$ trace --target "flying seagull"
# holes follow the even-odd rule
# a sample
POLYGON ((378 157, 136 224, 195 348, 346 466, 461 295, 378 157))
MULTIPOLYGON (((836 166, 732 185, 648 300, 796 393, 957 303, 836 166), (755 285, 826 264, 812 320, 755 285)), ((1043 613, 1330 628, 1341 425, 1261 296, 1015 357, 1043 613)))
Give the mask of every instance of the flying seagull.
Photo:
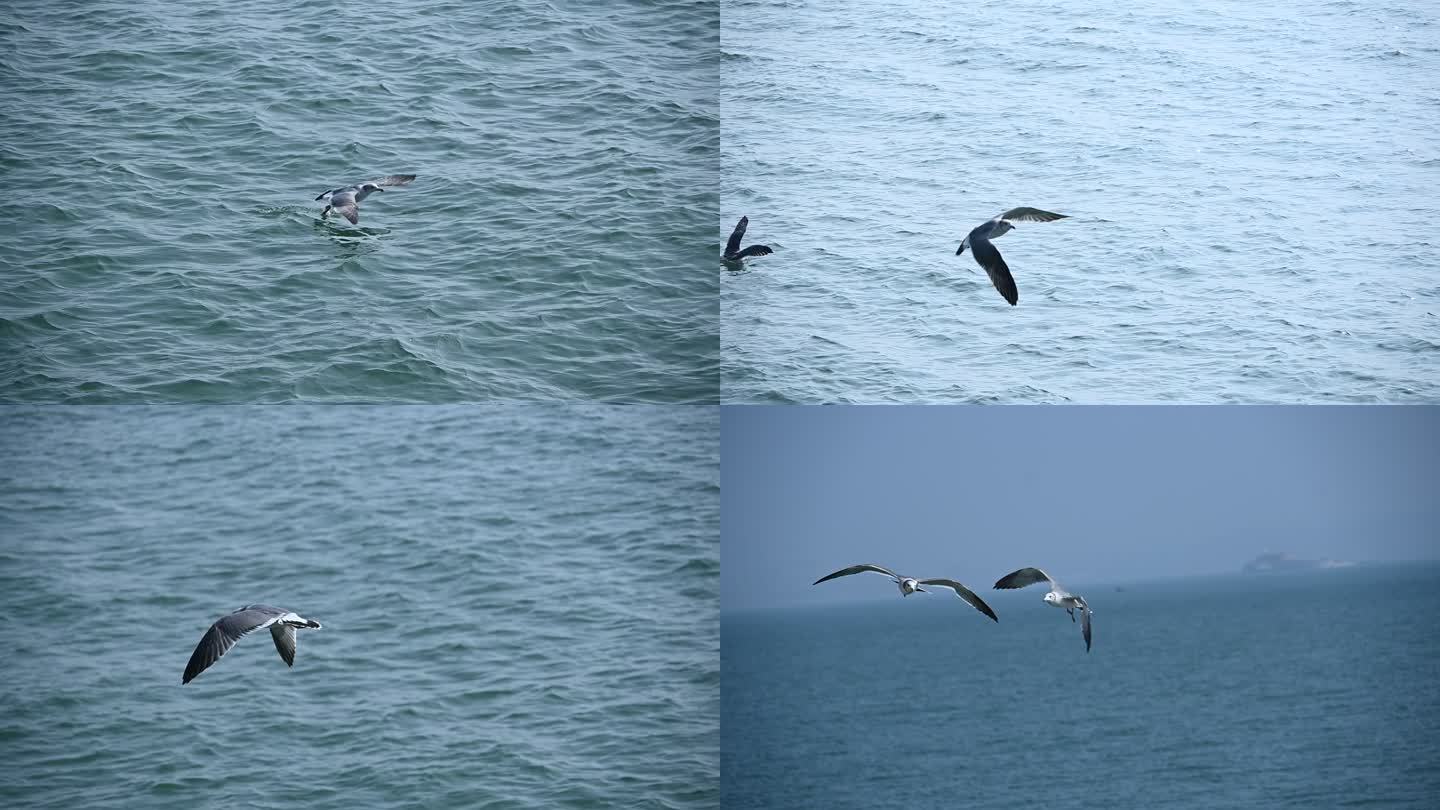
POLYGON ((740 249, 740 244, 748 226, 748 216, 742 216, 728 240, 723 257, 727 261, 739 261, 752 256, 765 256, 774 252, 768 245, 751 245, 743 250, 740 249))
POLYGON ((332 209, 341 214, 353 224, 358 224, 358 204, 375 191, 383 192, 385 188, 408 185, 417 175, 409 175, 392 175, 359 184, 333 189, 316 196, 316 201, 325 200, 327 204, 321 216, 324 220, 332 209))
POLYGON ((1081 611, 1082 632, 1088 653, 1091 647, 1091 611, 1083 598, 1067 591, 1041 569, 1028 567, 1013 572, 1003 577, 994 584, 995 589, 1015 589, 1041 582, 1047 582, 1051 588, 1044 598, 1045 603, 1058 607, 1065 608, 1074 622, 1076 609, 1081 611))
POLYGON ((181 684, 189 682, 216 662, 243 637, 257 630, 269 627, 278 652, 288 666, 293 666, 296 649, 296 629, 321 629, 321 624, 280 608, 266 605, 247 605, 216 621, 203 636, 189 660, 181 684))
POLYGON ((969 247, 978 264, 985 269, 995 287, 1012 306, 1018 303, 1018 290, 1009 269, 1000 253, 990 241, 1014 229, 1013 221, 1048 222, 1068 217, 1065 215, 1028 207, 1018 207, 1001 214, 973 229, 965 238, 956 252, 957 257, 969 247))
POLYGON ((823 582, 840 577, 866 572, 878 573, 891 578, 899 588, 903 597, 915 592, 927 592, 923 585, 941 586, 952 589, 957 596, 985 615, 998 622, 998 618, 991 608, 978 596, 959 582, 948 579, 928 579, 920 580, 910 577, 902 577, 889 570, 879 566, 868 564, 860 564, 840 570, 818 579, 813 585, 817 585, 823 582))

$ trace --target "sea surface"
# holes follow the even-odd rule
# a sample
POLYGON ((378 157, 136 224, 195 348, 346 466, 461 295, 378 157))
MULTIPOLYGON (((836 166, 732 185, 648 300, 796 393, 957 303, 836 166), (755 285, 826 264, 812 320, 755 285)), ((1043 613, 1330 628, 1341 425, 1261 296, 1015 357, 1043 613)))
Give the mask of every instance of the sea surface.
POLYGON ((1103 7, 1052 0, 987 0, 962 7, 914 0, 726 0, 722 5, 722 238, 742 214, 750 217, 748 240, 776 250, 740 272, 721 272, 723 396, 726 402, 1440 402, 1440 135, 1440 5, 1366 0, 1268 5, 1233 0, 1145 1, 1103 7), (970 228, 1018 205, 1069 214, 1054 223, 1023 223, 997 242, 1020 288, 1019 307, 1008 307, 971 257, 954 253, 970 228))
POLYGON ((722 802, 726 808, 819 807, 858 808, 933 803, 967 807, 1194 808, 1432 807, 1440 785, 1440 638, 1435 626, 1439 565, 1432 563, 1266 575, 1230 575, 1116 586, 1068 584, 1093 607, 1093 650, 1087 655, 1078 625, 1042 601, 1043 588, 982 595, 1000 617, 995 624, 954 598, 901 598, 835 607, 722 612, 722 802))
POLYGON ((719 802, 718 429, 714 407, 526 406, 125 406, 0 408, 0 673, 0 805, 7 808, 384 807, 713 809, 719 802), (213 620, 253 601, 273 604, 322 622, 323 629, 302 631, 294 669, 287 669, 266 633, 253 634, 186 686, 180 677, 194 647, 213 620))
POLYGON ((664 403, 717 401, 719 371, 715 215, 718 208, 718 4, 675 0, 533 0, 192 3, 175 0, 14 0, 0 17, 0 171, 6 186, 0 210, 0 399, 51 402, 596 400, 664 403), (414 184, 373 195, 360 206, 359 225, 319 218, 321 191, 394 173, 417 173, 414 184))

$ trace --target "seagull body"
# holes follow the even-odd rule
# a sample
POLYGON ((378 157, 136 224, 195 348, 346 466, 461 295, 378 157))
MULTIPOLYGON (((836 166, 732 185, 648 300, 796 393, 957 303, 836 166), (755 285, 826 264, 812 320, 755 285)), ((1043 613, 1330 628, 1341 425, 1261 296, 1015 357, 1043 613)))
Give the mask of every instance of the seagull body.
POLYGON ((742 216, 732 233, 727 243, 723 257, 727 261, 737 262, 752 256, 765 256, 774 252, 768 245, 752 245, 741 251, 740 244, 748 226, 748 216, 742 216))
POLYGON ((1013 221, 1048 222, 1068 217, 1066 215, 1025 207, 1018 207, 997 216, 970 231, 956 251, 957 256, 969 248, 978 264, 986 271, 993 285, 1012 306, 1018 304, 1018 289, 1003 257, 990 241, 1014 229, 1013 221))
POLYGON ((358 224, 358 204, 376 191, 383 192, 386 187, 405 186, 415 179, 416 175, 411 175, 392 175, 354 185, 334 189, 325 192, 316 197, 317 201, 323 200, 328 203, 321 216, 324 220, 332 209, 341 214, 353 224, 358 224))
POLYGON ((948 579, 919 579, 897 575, 893 572, 877 565, 863 564, 849 567, 822 577, 811 585, 817 585, 825 581, 854 574, 868 572, 881 574, 890 578, 898 587, 903 597, 915 592, 927 592, 923 585, 939 586, 952 589, 957 596, 985 615, 998 622, 998 618, 991 608, 979 597, 959 582, 948 579))
POLYGON ((1022 568, 1003 577, 994 584, 995 589, 1016 589, 1040 582, 1049 583, 1050 590, 1043 599, 1047 604, 1066 609, 1072 619, 1072 624, 1075 620, 1075 610, 1081 610, 1081 619, 1082 633, 1088 653, 1091 647, 1091 611, 1083 598, 1064 589, 1052 578, 1042 570, 1037 568, 1022 568))
POLYGON ((192 654, 182 680, 182 685, 189 682, 217 661, 241 638, 259 629, 269 628, 278 652, 288 666, 293 666, 296 649, 296 629, 320 629, 322 624, 283 609, 266 605, 247 605, 216 621, 204 635, 192 654))

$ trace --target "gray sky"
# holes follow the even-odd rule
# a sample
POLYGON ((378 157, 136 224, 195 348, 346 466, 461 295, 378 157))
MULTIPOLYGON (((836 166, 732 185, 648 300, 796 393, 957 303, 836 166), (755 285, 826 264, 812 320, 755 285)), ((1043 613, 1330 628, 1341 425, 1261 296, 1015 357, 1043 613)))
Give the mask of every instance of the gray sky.
POLYGON ((911 406, 799 407, 756 406, 722 408, 722 609, 899 597, 893 585, 871 573, 810 587, 815 578, 855 563, 875 563, 912 576, 954 578, 981 592, 1006 572, 1027 565, 1042 567, 1067 585, 1234 571, 1263 549, 1347 560, 1434 559, 1440 547, 1440 407, 911 406))

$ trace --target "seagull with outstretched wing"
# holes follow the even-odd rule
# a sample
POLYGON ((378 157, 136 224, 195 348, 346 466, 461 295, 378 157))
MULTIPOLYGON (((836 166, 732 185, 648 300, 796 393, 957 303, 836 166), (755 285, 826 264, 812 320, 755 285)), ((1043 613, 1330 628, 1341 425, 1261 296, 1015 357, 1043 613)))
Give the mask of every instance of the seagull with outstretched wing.
POLYGON ((817 585, 825 581, 855 574, 869 572, 881 574, 890 578, 898 586, 903 597, 915 592, 929 592, 922 586, 927 585, 945 587, 954 591, 957 596, 985 615, 998 622, 998 618, 991 608, 978 596, 959 582, 949 579, 920 579, 900 576, 885 568, 871 564, 860 564, 836 571, 817 580, 813 585, 817 585))
POLYGON ((362 183, 334 189, 324 192, 316 197, 316 201, 324 200, 327 204, 321 215, 322 220, 333 210, 345 217, 352 224, 358 224, 358 204, 375 191, 382 192, 387 188, 407 185, 415 179, 417 175, 391 175, 362 183))
POLYGON ((986 271, 993 285, 1011 306, 1018 304, 1018 290, 1006 262, 990 241, 1014 229, 1013 221, 1051 222, 1068 216, 1029 207, 1018 207, 1005 212, 974 228, 965 238, 956 252, 957 257, 969 248, 978 264, 986 271))
POLYGON ((1074 623, 1076 610, 1081 611, 1081 619, 1082 633, 1088 653, 1091 647, 1091 617, 1092 613, 1083 597, 1070 593, 1040 568, 1026 567, 1008 574, 995 583, 994 589, 1015 589, 1042 582, 1048 583, 1050 589, 1043 599, 1048 604, 1066 609, 1074 623))
POLYGON ((742 216, 728 240, 723 257, 726 261, 739 262, 749 257, 770 255, 774 250, 766 245, 753 244, 741 251, 740 244, 748 226, 748 216, 742 216))
POLYGON ((216 662, 242 638, 260 629, 269 628, 278 652, 288 666, 293 666, 296 650, 296 629, 321 629, 320 622, 301 617, 293 612, 267 605, 247 605, 214 622, 202 638, 189 659, 182 680, 182 685, 189 682, 216 662))

